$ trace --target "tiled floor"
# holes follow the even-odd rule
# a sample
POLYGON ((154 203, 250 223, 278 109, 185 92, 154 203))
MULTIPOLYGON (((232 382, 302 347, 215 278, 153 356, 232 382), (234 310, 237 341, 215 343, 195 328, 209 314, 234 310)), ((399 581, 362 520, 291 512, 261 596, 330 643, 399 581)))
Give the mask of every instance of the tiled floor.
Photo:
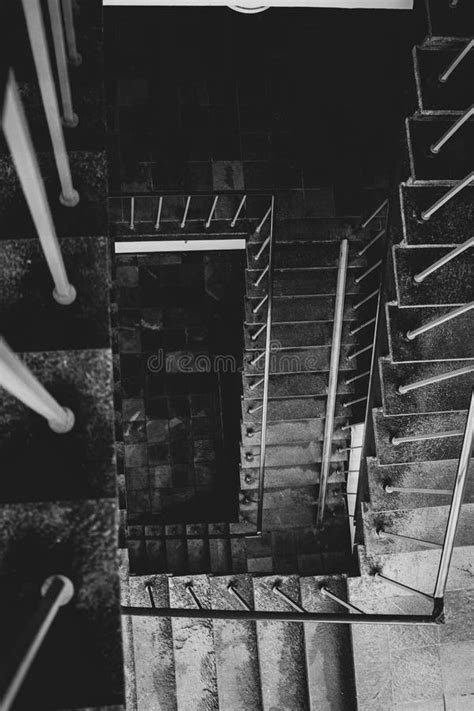
POLYGON ((207 522, 228 515, 234 504, 238 475, 236 454, 227 445, 227 438, 236 440, 238 429, 233 434, 225 428, 238 428, 239 386, 238 360, 233 374, 221 373, 214 367, 218 354, 238 355, 240 349, 237 334, 242 333, 242 267, 240 254, 216 253, 211 255, 202 253, 116 257, 116 282, 118 309, 116 333, 122 394, 120 419, 124 445, 124 465, 129 523, 207 522), (234 397, 229 402, 229 384, 234 397))

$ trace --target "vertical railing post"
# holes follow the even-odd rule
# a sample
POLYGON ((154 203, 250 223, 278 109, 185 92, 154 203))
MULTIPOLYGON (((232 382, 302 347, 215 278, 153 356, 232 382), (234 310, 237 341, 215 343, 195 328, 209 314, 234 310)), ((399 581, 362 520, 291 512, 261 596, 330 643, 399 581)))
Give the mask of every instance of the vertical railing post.
POLYGON ((19 357, 11 350, 4 340, 0 337, 0 387, 2 387, 27 406, 45 418, 53 431, 60 434, 69 432, 73 428, 75 420, 74 415, 68 408, 62 406, 52 397, 19 357))
POLYGON ((65 46, 61 8, 58 0, 48 0, 48 4, 56 61, 60 91, 63 109, 63 122, 65 126, 72 128, 78 126, 78 118, 73 110, 68 68, 65 46))
POLYGON ((273 247, 274 209, 274 198, 273 195, 270 210, 270 236, 268 260, 268 297, 266 327, 266 335, 264 365, 264 377, 262 401, 262 413, 259 470, 258 493, 257 526, 257 534, 261 534, 263 529, 264 494, 265 472, 266 442, 268 411, 269 380, 270 374, 271 346, 271 338, 273 295, 273 247))
MULTIPOLYGON (((73 596, 74 592, 73 584, 67 577, 60 575, 55 575, 48 578, 44 583, 41 590, 42 600, 34 616, 30 621, 17 646, 13 651, 8 663, 8 669, 0 683, 0 711, 9 711, 49 630, 60 608, 68 604, 73 596)), ((51 683, 54 683, 54 669, 52 669, 51 683)))
POLYGON ((49 207, 45 189, 38 165, 13 73, 11 71, 8 82, 2 124, 6 140, 9 147, 16 170, 47 262, 55 285, 53 296, 60 305, 69 305, 76 299, 76 292, 73 286, 69 282, 49 207))
POLYGON ((442 549, 437 578, 434 592, 435 604, 444 597, 454 545, 455 537, 459 520, 465 490, 467 482, 467 476, 471 460, 474 437, 474 389, 471 396, 460 456, 458 464, 455 482, 442 549))
POLYGON ((41 8, 39 0, 22 0, 29 38, 38 79, 41 96, 51 139, 57 169, 61 186, 60 202, 65 206, 74 207, 79 201, 79 195, 73 186, 68 156, 66 150, 58 103, 48 50, 41 8))
POLYGON ((72 0, 62 0, 62 5, 66 38, 68 49, 69 59, 72 64, 77 67, 82 63, 82 58, 80 54, 77 50, 73 11, 72 4, 72 0))
POLYGON ((323 445, 316 523, 317 527, 322 527, 324 518, 327 488, 331 461, 333 432, 341 345, 343 322, 348 254, 348 239, 343 239, 340 244, 339 265, 337 281, 334 320, 330 364, 327 401, 323 445))

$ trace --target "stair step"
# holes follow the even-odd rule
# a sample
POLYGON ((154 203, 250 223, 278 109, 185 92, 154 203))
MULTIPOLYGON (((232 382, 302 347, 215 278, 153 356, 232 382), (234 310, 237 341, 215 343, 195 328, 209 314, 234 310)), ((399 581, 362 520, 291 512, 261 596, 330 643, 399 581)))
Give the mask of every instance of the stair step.
POLYGON ((474 33, 474 22, 472 12, 472 6, 467 2, 461 0, 456 7, 450 7, 450 3, 440 3, 435 0, 428 0, 427 4, 430 30, 430 35, 437 37, 455 37, 470 38, 474 33))
MULTIPOLYGON (((306 295, 301 296, 277 296, 273 298, 272 315, 272 321, 274 326, 279 323, 292 323, 300 321, 330 321, 334 319, 335 305, 335 297, 326 295, 306 295)), ((262 316, 261 311, 266 312, 264 307, 256 314, 252 314, 252 309, 256 307, 261 300, 259 297, 251 297, 246 299, 246 323, 262 322, 262 316)), ((344 307, 344 320, 348 321, 357 319, 357 314, 352 307, 355 302, 355 297, 347 296, 344 307)))
POLYGON ((412 363, 407 364, 403 363, 393 364, 387 359, 380 359, 379 364, 383 386, 382 391, 383 408, 385 416, 394 415, 399 415, 456 411, 464 410, 468 407, 471 390, 474 385, 474 362, 456 361, 451 361, 412 363), (457 371, 463 368, 471 368, 470 372, 466 374, 421 387, 404 394, 398 392, 399 386, 410 385, 431 377, 457 371))
MULTIPOLYGON (((273 467, 283 467, 287 466, 311 464, 322 461, 322 442, 311 442, 296 444, 284 444, 267 446, 265 460, 266 466, 273 467)), ((260 454, 260 446, 241 446, 241 465, 243 469, 252 468, 256 467, 258 463, 260 454)), ((338 444, 333 445, 333 451, 331 457, 331 462, 344 462, 347 458, 347 452, 338 453, 338 444)))
POLYGON ((187 561, 187 573, 196 574, 206 572, 211 570, 209 554, 209 543, 207 537, 207 528, 206 524, 186 524, 186 531, 187 561))
POLYGON ((430 321, 452 311, 452 306, 420 308, 400 308, 394 304, 386 304, 391 357, 393 362, 408 362, 474 359, 474 349, 470 339, 465 337, 472 325, 472 312, 467 312, 436 327, 410 340, 406 338, 406 333, 413 330, 430 321))
MULTIPOLYGON (((324 436, 324 419, 319 419, 295 420, 287 422, 271 422, 267 424, 266 437, 266 441, 268 445, 296 442, 318 441, 322 441, 324 436)), ((243 446, 255 446, 260 444, 261 432, 258 426, 255 428, 242 422, 241 433, 241 438, 243 446), (248 432, 249 428, 253 431, 248 432)), ((339 446, 345 446, 345 441, 351 437, 349 431, 343 431, 339 428, 346 424, 346 418, 339 418, 335 423, 335 428, 333 436, 333 440, 338 442, 339 446)))
POLYGON ((472 78, 474 66, 473 52, 469 53, 454 71, 446 82, 439 82, 439 75, 446 70, 458 56, 462 47, 450 49, 432 48, 426 48, 416 47, 417 72, 420 98, 420 111, 462 111, 468 108, 472 100, 472 78))
MULTIPOLYGON (((273 332, 275 328, 273 326, 271 341, 270 373, 276 375, 304 373, 316 373, 329 371, 331 352, 331 346, 320 346, 301 348, 280 348, 281 342, 276 339, 273 332)), ((254 359, 264 352, 264 343, 259 351, 247 351, 244 366, 244 375, 257 380, 263 377, 264 367, 264 355, 261 356, 257 362, 253 363, 254 359)), ((349 377, 350 371, 355 369, 355 359, 349 360, 348 356, 355 350, 355 345, 341 345, 339 369, 345 371, 345 377, 349 377)))
MULTIPOLYGON (((296 295, 314 295, 321 294, 334 295, 336 291, 337 274, 338 270, 335 268, 319 269, 279 270, 274 270, 273 287, 275 296, 296 295)), ((364 292, 354 280, 363 273, 363 269, 357 268, 349 268, 347 273, 346 294, 370 293, 368 283, 373 284, 373 279, 369 276, 363 283, 364 292)), ((262 272, 258 270, 246 270, 247 293, 251 296, 266 294, 265 276, 258 288, 253 284, 262 272)))
MULTIPOLYGON (((365 504, 362 512, 364 524, 365 542, 368 553, 390 553, 423 549, 428 547, 419 541, 427 541, 442 544, 446 528, 450 505, 412 509, 381 511, 373 512, 371 507, 365 504), (388 535, 381 537, 375 532, 380 528, 388 534, 392 533, 409 537, 410 540, 397 538, 393 538, 388 535)), ((474 529, 474 503, 465 503, 462 507, 457 528, 455 546, 459 547, 472 545, 474 529)))
POLYGON ((428 461, 451 459, 458 459, 461 450, 463 435, 441 438, 434 438, 406 443, 392 444, 392 437, 399 437, 423 435, 455 431, 464 432, 466 421, 466 412, 447 412, 431 414, 419 414, 385 417, 380 409, 373 409, 373 415, 377 456, 380 464, 397 464, 401 462, 428 461))
MULTIPOLYGON (((474 221, 474 187, 469 186, 460 191, 426 221, 419 221, 421 213, 429 208, 450 190, 453 185, 411 185, 401 184, 402 211, 404 216, 404 237, 409 245, 436 245, 440 246, 461 244, 472 237, 472 225, 474 221)), ((436 275, 432 274, 426 281, 428 282, 436 275)), ((445 266, 439 272, 444 273, 445 266)))
POLYGON ((336 217, 332 218, 290 218, 277 220, 275 232, 276 242, 296 241, 300 240, 307 241, 334 241, 338 242, 344 238, 355 237, 356 232, 359 222, 359 218, 355 217, 336 217))
MULTIPOLYGON (((272 324, 271 333, 272 349, 291 348, 304 348, 330 346, 332 341, 333 327, 333 321, 315 321, 279 324, 272 324)), ((244 333, 246 350, 261 350, 265 348, 266 338, 266 329, 253 340, 252 338, 260 328, 260 324, 245 324, 244 333)), ((346 321, 343 325, 341 340, 344 345, 355 343, 357 338, 349 333, 354 324, 346 321)))
MULTIPOLYGON (((266 464, 265 469, 265 490, 276 489, 291 487, 293 488, 313 486, 319 482, 320 472, 320 463, 311 463, 299 465, 292 463, 290 465, 273 467, 266 464)), ((241 467, 241 489, 254 489, 258 488, 259 474, 259 469, 255 467, 241 467)), ((330 474, 328 480, 329 488, 333 487, 340 490, 342 485, 345 481, 345 476, 342 472, 343 468, 339 462, 332 462, 330 466, 330 474)))
MULTIPOLYGON (((426 462, 418 462, 389 465, 379 465, 375 458, 367 458, 370 495, 370 502, 372 511, 378 511, 417 508, 450 504, 452 494, 422 493, 403 491, 386 492, 384 487, 389 486, 402 489, 436 489, 453 490, 459 460, 442 460, 426 462)), ((467 503, 474 503, 474 482, 470 481, 468 476, 468 482, 463 501, 467 503)), ((471 470, 474 466, 474 460, 471 460, 471 470)))
POLYGON ((26 502, 52 500, 72 500, 114 497, 116 493, 116 475, 114 461, 114 431, 112 358, 109 349, 94 350, 37 352, 26 353, 22 357, 27 366, 45 387, 62 405, 70 407, 76 418, 74 429, 61 437, 53 432, 46 421, 5 391, 2 395, 2 421, 0 432, 2 461, 7 471, 15 471, 15 476, 6 477, 1 488, 0 502, 26 502), (38 463, 41 463, 42 475, 38 477, 38 463))
POLYGON ((179 575, 185 574, 188 569, 187 544, 185 534, 185 528, 183 524, 170 524, 165 526, 166 538, 165 540, 166 550, 167 572, 179 575))
MULTIPOLYGON (((323 623, 305 623, 304 632, 309 694, 309 708, 320 711, 356 711, 357 706, 353 667, 351 633, 348 625, 331 625, 323 623)), ((307 612, 336 613, 344 612, 344 608, 336 602, 322 595, 320 590, 322 586, 347 601, 347 584, 345 578, 339 576, 321 577, 301 577, 300 584, 301 604, 307 612)))
MULTIPOLYGON (((265 492, 263 518, 263 529, 269 531, 280 531, 293 528, 310 527, 314 525, 317 499, 316 487, 312 486, 295 489, 272 489, 265 492)), ((241 516, 255 525, 257 521, 257 499, 254 491, 247 492, 243 491, 239 508, 241 516)))
POLYGON ((450 261, 419 284, 414 281, 414 276, 437 261, 452 250, 448 248, 420 248, 412 247, 406 248, 395 246, 394 251, 395 268, 397 281, 397 293, 400 306, 460 305, 474 300, 474 250, 467 250, 461 256, 450 261))
MULTIPOLYGON (((177 710, 172 630, 171 618, 161 617, 149 617, 131 616, 133 632, 135 667, 137 694, 137 710, 142 711, 153 711, 158 708, 167 711, 177 710)), ((165 575, 151 575, 149 576, 132 576, 129 581, 131 606, 150 608, 151 603, 147 585, 150 588, 156 607, 169 607, 168 582, 165 575)))
POLYGON ((455 122, 457 118, 452 117, 416 117, 407 120, 407 139, 411 150, 412 168, 412 179, 417 180, 462 180, 472 169, 472 162, 470 158, 474 153, 474 123, 472 119, 465 122, 449 140, 441 148, 438 153, 431 152, 431 146, 439 141, 455 122))
MULTIPOLYGON (((211 711, 217 711, 219 707, 216 674, 216 656, 215 652, 212 621, 207 619, 172 618, 173 642, 175 665, 177 706, 180 711, 194 711, 201 708, 211 711)), ((191 582, 191 578, 175 578, 168 578, 170 602, 170 607, 193 609, 197 607, 191 596, 186 590, 186 584, 191 582)), ((210 590, 208 576, 202 575, 192 577, 192 587, 203 607, 210 607, 210 590)))
MULTIPOLYGON (((216 620, 213 623, 219 702, 219 708, 240 711, 261 708, 261 694, 258 667, 257 635, 255 624, 250 621, 216 620)), ((233 585, 241 597, 253 608, 253 590, 251 575, 238 575, 240 576, 216 577, 210 578, 211 604, 213 609, 244 610, 243 606, 228 590, 228 585, 233 585)))
MULTIPOLYGON (((297 372, 288 374, 272 374, 268 381, 269 397, 271 399, 291 398, 310 395, 317 396, 326 396, 329 377, 329 373, 317 373, 297 372)), ((249 400, 257 399, 263 397, 263 383, 259 382, 263 378, 259 375, 254 376, 248 376, 243 378, 243 393, 244 399, 249 400)), ((350 394, 354 392, 354 388, 352 384, 346 385, 347 373, 340 372, 339 375, 337 390, 338 394, 350 394)), ((349 396, 346 400, 350 400, 349 396)))
MULTIPOLYGON (((339 261, 340 245, 338 241, 296 241, 290 239, 286 241, 278 240, 274 252, 274 267, 297 269, 315 267, 338 267, 339 261)), ((256 257, 261 247, 261 243, 250 243, 247 248, 249 269, 259 268, 266 265, 266 252, 259 257, 257 262, 256 257)), ((357 251, 361 249, 364 243, 360 241, 355 241, 350 243, 348 260, 351 266, 364 266, 366 262, 365 258, 357 256, 357 251)))
MULTIPOLYGON (((289 421, 294 420, 320 418, 325 416, 326 410, 326 397, 296 397, 278 400, 269 400, 268 405, 268 421, 289 421)), ((261 409, 255 409, 262 405, 262 401, 257 399, 242 401, 242 419, 247 422, 261 422, 261 409)), ((341 395, 336 398, 336 402, 335 417, 349 417, 351 413, 351 408, 342 406, 347 400, 347 395, 341 395)))
POLYGON ((208 531, 210 536, 209 541, 209 547, 211 571, 215 574, 223 574, 230 573, 232 569, 231 550, 229 536, 229 527, 225 524, 208 524, 208 531), (214 536, 223 536, 218 538, 214 536))
MULTIPOLYGON (((263 707, 264 711, 270 711, 276 709, 292 709, 292 711, 306 711, 309 707, 305 653, 304 631, 302 623, 256 622, 257 636, 263 707)), ((288 611, 292 609, 288 604, 272 592, 272 587, 276 582, 283 591, 296 602, 300 602, 299 581, 297 576, 286 576, 282 578, 267 577, 253 578, 255 610, 275 610, 288 611)))

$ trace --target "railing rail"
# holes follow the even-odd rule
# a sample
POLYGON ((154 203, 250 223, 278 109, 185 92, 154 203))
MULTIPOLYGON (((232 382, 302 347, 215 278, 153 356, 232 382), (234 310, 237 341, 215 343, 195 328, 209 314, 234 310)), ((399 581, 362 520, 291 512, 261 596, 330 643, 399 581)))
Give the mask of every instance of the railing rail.
POLYGON ((421 213, 421 221, 427 221, 442 207, 451 200, 454 196, 474 182, 474 171, 473 171, 446 193, 429 208, 421 213))
POLYGON ((329 371, 328 393, 327 400, 323 441, 321 469, 319 485, 318 504, 316 519, 316 526, 322 527, 324 521, 327 487, 330 469, 337 388, 342 337, 348 256, 348 239, 343 239, 340 245, 338 274, 337 279, 334 320, 329 371))
POLYGON ((474 39, 471 39, 461 51, 447 68, 439 75, 439 81, 444 84, 449 78, 453 72, 459 65, 467 55, 474 47, 474 39))
POLYGON ((446 131, 440 139, 431 145, 430 149, 433 154, 438 154, 441 149, 456 132, 461 128, 463 124, 471 118, 474 114, 474 104, 446 131))

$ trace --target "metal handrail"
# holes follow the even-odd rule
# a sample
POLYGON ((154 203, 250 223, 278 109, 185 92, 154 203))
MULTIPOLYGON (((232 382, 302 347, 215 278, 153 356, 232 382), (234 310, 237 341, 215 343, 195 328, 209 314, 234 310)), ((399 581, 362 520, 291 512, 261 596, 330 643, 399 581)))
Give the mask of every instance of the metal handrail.
POLYGON ((444 598, 457 529, 467 482, 467 474, 469 469, 474 438, 474 388, 471 394, 470 403, 467 416, 462 446, 456 474, 455 482, 442 549, 437 578, 434 591, 434 599, 438 602, 444 598))
POLYGON ((63 122, 65 126, 72 128, 78 126, 78 118, 73 109, 68 67, 61 10, 59 0, 48 0, 48 4, 52 35, 56 61, 57 74, 59 83, 60 92, 63 108, 63 122))
POLYGON ((265 472, 266 444, 268 409, 269 383, 271 352, 272 305, 273 307, 273 273, 274 221, 274 196, 272 196, 270 211, 270 240, 268 250, 268 285, 267 292, 268 296, 266 326, 266 337, 263 375, 264 381, 263 385, 260 454, 258 481, 257 527, 257 535, 262 534, 263 524, 264 494, 265 472))
POLYGON ((321 469, 319 485, 316 526, 323 526, 327 489, 331 459, 335 409, 342 335, 348 258, 348 239, 343 239, 340 244, 339 265, 337 280, 331 353, 329 371, 328 395, 327 400, 322 455, 321 469))
POLYGON ((62 0, 62 5, 66 38, 70 63, 77 67, 82 63, 82 58, 77 49, 73 9, 72 4, 72 0, 62 0))
POLYGON ((416 283, 422 283, 427 277, 433 273, 463 252, 474 245, 474 237, 471 237, 464 243, 458 246, 435 262, 414 276, 413 278, 416 283))
POLYGON ((406 333, 406 338, 409 340, 413 340, 418 336, 436 327, 469 311, 474 308, 474 302, 470 302, 459 307, 441 316, 427 322, 421 326, 406 333))
POLYGON ((438 154, 440 150, 446 143, 461 127, 461 126, 473 116, 474 116, 474 105, 473 105, 445 132, 445 133, 438 141, 431 145, 430 150, 434 155, 438 154))
POLYGON ((473 182, 474 182, 474 171, 473 171, 446 193, 429 208, 421 213, 420 217, 422 221, 427 221, 443 206, 452 199, 455 195, 473 182))
POLYGON ((42 600, 28 626, 10 657, 8 669, 0 683, 0 711, 9 711, 12 705, 51 626, 58 612, 60 607, 67 605, 73 597, 74 589, 72 582, 66 577, 61 575, 55 575, 45 580, 41 590, 42 600))
POLYGON ((439 80, 441 83, 445 83, 456 68, 474 47, 474 39, 471 39, 462 50, 449 66, 446 70, 439 75, 439 80))

